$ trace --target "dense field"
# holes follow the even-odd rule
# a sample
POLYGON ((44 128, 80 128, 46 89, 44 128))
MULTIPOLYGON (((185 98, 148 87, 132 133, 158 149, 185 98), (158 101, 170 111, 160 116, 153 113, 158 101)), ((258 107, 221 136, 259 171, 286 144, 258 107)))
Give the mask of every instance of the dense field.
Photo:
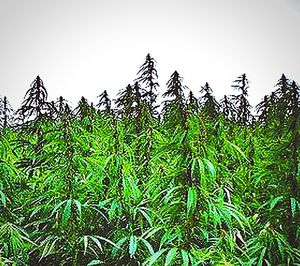
POLYGON ((154 60, 148 55, 135 84, 129 85, 118 95, 113 108, 106 92, 102 94, 96 107, 83 98, 74 111, 62 97, 56 102, 47 102, 47 93, 39 76, 32 84, 26 95, 22 107, 13 115, 6 98, 1 99, 0 172, 0 265, 275 265, 300 265, 300 208, 299 185, 299 86, 282 75, 273 94, 265 97, 254 116, 247 101, 248 81, 244 74, 233 83, 238 95, 225 96, 220 103, 216 101, 208 84, 202 87, 201 97, 197 98, 190 92, 187 96, 180 75, 175 71, 168 82, 160 113, 156 107, 156 91, 158 87, 154 60))

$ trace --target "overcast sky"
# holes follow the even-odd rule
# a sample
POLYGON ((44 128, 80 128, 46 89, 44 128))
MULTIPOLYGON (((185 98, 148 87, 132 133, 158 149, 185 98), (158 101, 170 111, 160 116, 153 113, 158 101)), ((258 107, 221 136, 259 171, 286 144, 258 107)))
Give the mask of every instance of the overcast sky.
POLYGON ((105 88, 113 98, 118 91, 136 78, 136 75, 148 52, 156 59, 162 94, 165 90, 165 84, 175 69, 183 76, 185 85, 197 93, 202 85, 208 82, 219 100, 224 94, 233 94, 232 81, 242 73, 246 73, 250 81, 250 102, 255 105, 266 93, 270 93, 282 73, 300 83, 300 0, 113 0, 0 0, 0 95, 8 97, 14 108, 19 107, 26 91, 37 75, 42 78, 49 94, 49 100, 54 100, 61 95, 76 104, 82 95, 95 102, 97 97, 105 88))

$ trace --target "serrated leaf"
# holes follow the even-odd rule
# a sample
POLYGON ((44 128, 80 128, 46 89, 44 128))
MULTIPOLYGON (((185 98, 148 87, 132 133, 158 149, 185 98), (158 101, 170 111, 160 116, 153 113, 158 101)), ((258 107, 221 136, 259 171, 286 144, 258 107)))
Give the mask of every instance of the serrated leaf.
POLYGON ((191 169, 191 175, 193 178, 195 171, 196 167, 195 167, 197 160, 195 157, 193 160, 192 158, 191 169))
POLYGON ((97 238, 106 242, 112 245, 117 248, 119 248, 115 243, 108 239, 104 237, 100 236, 96 236, 97 238))
POLYGON ((116 215, 116 211, 119 205, 118 206, 118 202, 117 200, 113 200, 111 204, 111 206, 108 212, 109 216, 109 219, 112 220, 116 215))
POLYGON ((52 250, 53 250, 54 246, 58 239, 54 239, 50 245, 50 240, 48 241, 47 242, 45 245, 41 256, 40 259, 41 260, 51 254, 52 250))
POLYGON ((81 204, 78 200, 74 200, 74 202, 77 208, 79 215, 81 216, 82 205, 81 204))
POLYGON ((51 217, 56 211, 57 213, 57 210, 67 201, 65 200, 61 202, 56 205, 51 214, 51 217))
POLYGON ((174 187, 169 190, 168 191, 164 197, 163 199, 165 204, 166 203, 173 197, 173 194, 172 193, 176 190, 180 188, 180 186, 175 186, 177 187, 174 187))
POLYGON ((143 266, 150 266, 154 264, 159 258, 167 249, 161 249, 163 250, 159 250, 149 257, 143 264, 143 266))
POLYGON ((144 238, 140 238, 140 239, 144 244, 147 248, 149 252, 151 255, 155 253, 153 248, 149 242, 145 239, 144 238))
POLYGON ((35 209, 34 209, 30 215, 30 217, 29 215, 30 219, 41 210, 40 209, 39 207, 35 209))
POLYGON ((284 259, 284 248, 280 239, 277 238, 276 241, 277 239, 277 243, 279 251, 281 255, 282 259, 284 259))
POLYGON ((291 198, 290 200, 291 206, 292 217, 294 218, 295 217, 296 209, 297 202, 295 198, 291 198))
POLYGON ((189 187, 188 191, 187 204, 187 215, 190 216, 193 214, 196 208, 197 200, 196 188, 194 187, 189 187))
POLYGON ((66 225, 68 221, 71 216, 71 212, 72 200, 70 199, 68 199, 66 203, 66 205, 63 212, 62 219, 62 224, 65 225, 66 225))
POLYGON ((114 155, 110 155, 105 161, 103 167, 103 169, 105 169, 110 160, 114 157, 114 155))
POLYGON ((243 156, 241 157, 245 157, 244 158, 248 163, 249 161, 249 160, 246 156, 244 152, 242 151, 240 147, 239 147, 233 143, 229 142, 231 141, 226 140, 226 142, 230 145, 241 155, 243 156))
POLYGON ((204 164, 202 160, 198 159, 197 159, 199 170, 201 175, 202 175, 206 172, 204 171, 205 169, 204 164))
POLYGON ((159 227, 155 228, 151 228, 147 230, 147 231, 142 234, 142 237, 145 239, 147 239, 154 235, 155 233, 163 229, 163 227, 159 227))
POLYGON ((48 241, 45 245, 41 256, 40 259, 41 260, 45 257, 49 250, 48 248, 49 244, 49 243, 48 241))
POLYGON ((88 236, 83 236, 84 246, 84 256, 86 254, 88 245, 88 236))
POLYGON ((179 143, 182 144, 183 140, 185 140, 188 133, 188 130, 186 130, 183 132, 182 133, 179 138, 179 143))
POLYGON ((133 235, 131 235, 129 243, 129 252, 130 256, 133 256, 135 253, 137 249, 137 240, 135 236, 133 235))
POLYGON ((100 265, 104 263, 103 261, 99 260, 94 260, 90 262, 87 264, 87 266, 100 265))
POLYGON ((279 196, 275 198, 270 201, 270 211, 272 211, 274 207, 275 207, 277 203, 281 201, 283 198, 283 196, 279 196))
POLYGON ((212 178, 216 178, 216 171, 213 165, 209 160, 205 159, 203 159, 205 163, 206 167, 207 170, 209 174, 212 178))
POLYGON ((0 198, 2 203, 4 207, 6 207, 7 199, 5 195, 1 189, 0 191, 0 198))
POLYGON ((90 236, 91 240, 94 240, 92 241, 96 244, 102 254, 103 251, 101 243, 95 236, 90 236))
POLYGON ((170 229, 166 231, 163 235, 160 240, 160 248, 159 246, 160 250, 164 245, 166 242, 170 240, 170 238, 172 231, 171 229, 170 229))
POLYGON ((126 237, 124 237, 122 238, 116 242, 116 248, 113 248, 111 253, 112 253, 113 258, 115 255, 116 257, 116 255, 118 251, 118 249, 120 249, 124 244, 127 240, 128 238, 126 237))
POLYGON ((181 257, 182 255, 183 264, 181 265, 185 266, 188 266, 189 264, 189 259, 188 252, 185 250, 181 249, 181 257))
POLYGON ((175 258, 177 252, 177 248, 175 247, 171 249, 170 249, 166 256, 165 263, 164 265, 166 266, 170 265, 175 258))
POLYGON ((140 208, 138 209, 139 211, 144 217, 147 221, 152 228, 152 222, 150 217, 145 210, 142 210, 147 208, 145 208, 140 208))
POLYGON ((261 252, 260 255, 259 260, 257 265, 260 266, 262 266, 264 257, 266 252, 266 249, 268 248, 264 247, 261 252))
POLYGON ((98 205, 99 209, 101 209, 107 205, 111 200, 112 199, 106 199, 104 200, 99 202, 98 205))

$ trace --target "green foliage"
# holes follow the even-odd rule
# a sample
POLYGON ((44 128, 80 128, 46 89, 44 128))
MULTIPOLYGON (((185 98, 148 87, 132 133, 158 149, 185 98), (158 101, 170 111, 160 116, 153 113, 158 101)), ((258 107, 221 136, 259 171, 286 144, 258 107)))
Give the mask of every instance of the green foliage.
MULTIPOLYGON (((300 265, 300 252, 299 143, 299 89, 297 84, 282 77, 275 94, 266 97, 260 108, 261 112, 257 121, 252 123, 246 98, 248 85, 245 76, 241 76, 235 84, 241 93, 232 103, 226 96, 220 106, 213 97, 207 83, 203 89, 204 97, 200 101, 192 94, 186 99, 182 79, 176 71, 171 75, 165 95, 171 99, 164 102, 162 111, 163 118, 160 122, 155 113, 156 72, 152 57, 147 56, 145 64, 141 67, 139 80, 144 88, 137 82, 121 91, 116 102, 116 111, 112 109, 107 92, 101 94, 97 110, 83 97, 74 111, 61 96, 52 106, 53 110, 39 109, 39 103, 29 99, 24 102, 25 106, 33 102, 33 107, 23 109, 30 130, 23 130, 23 126, 14 128, 8 123, 0 132, 0 265, 185 265, 300 265), (51 113, 52 119, 44 119, 51 113)), ((36 79, 27 95, 37 100, 35 92, 40 89, 41 105, 46 108, 46 92, 40 79, 36 79)))

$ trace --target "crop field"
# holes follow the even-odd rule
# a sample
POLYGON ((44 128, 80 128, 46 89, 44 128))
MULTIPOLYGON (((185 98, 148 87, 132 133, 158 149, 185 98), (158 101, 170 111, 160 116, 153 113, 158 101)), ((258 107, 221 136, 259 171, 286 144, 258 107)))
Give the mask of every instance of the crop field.
POLYGON ((26 93, 21 107, 13 112, 6 97, 0 99, 0 265, 125 265, 256 265, 260 266, 277 265, 300 265, 299 120, 299 85, 282 74, 271 95, 266 95, 256 108, 252 108, 247 100, 249 83, 244 73, 233 82, 234 95, 228 95, 218 102, 207 82, 196 95, 187 89, 180 74, 175 70, 165 87, 158 84, 154 59, 148 54, 135 81, 120 91, 115 100, 111 101, 106 90, 99 97, 99 103, 92 104, 83 97, 74 109, 62 96, 54 102, 48 101, 47 91, 40 76, 35 79, 26 93), (162 97, 160 107, 157 99, 158 91, 162 97))

